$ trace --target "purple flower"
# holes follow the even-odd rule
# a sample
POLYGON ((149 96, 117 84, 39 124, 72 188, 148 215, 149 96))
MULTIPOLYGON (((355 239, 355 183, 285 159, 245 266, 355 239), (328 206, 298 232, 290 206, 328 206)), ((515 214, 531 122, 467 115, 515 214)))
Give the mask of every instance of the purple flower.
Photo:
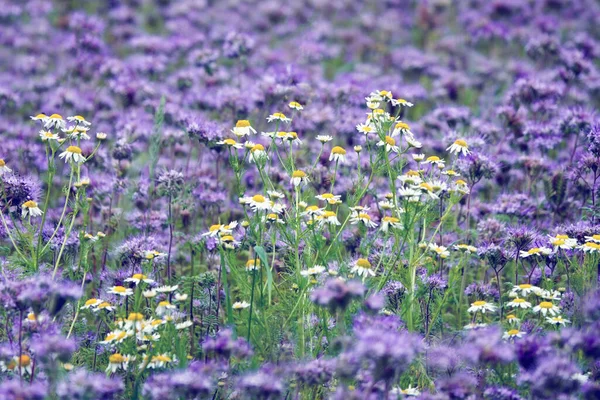
POLYGON ((320 306, 329 308, 329 309, 333 314, 338 310, 345 310, 353 299, 359 298, 363 296, 365 292, 365 287, 359 281, 349 281, 347 282, 339 278, 332 278, 325 282, 323 286, 317 288, 311 293, 310 297, 313 302, 320 306))

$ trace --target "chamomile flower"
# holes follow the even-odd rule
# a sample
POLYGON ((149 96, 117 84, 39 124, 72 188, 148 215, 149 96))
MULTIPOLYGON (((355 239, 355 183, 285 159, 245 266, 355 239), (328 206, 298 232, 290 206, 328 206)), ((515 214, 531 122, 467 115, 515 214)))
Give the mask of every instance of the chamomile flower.
POLYGON ((426 182, 423 182, 418 185, 418 188, 423 192, 421 193, 427 194, 430 198, 434 199, 438 199, 439 197, 436 193, 435 187, 430 183, 426 182))
POLYGON ((304 107, 299 103, 295 101, 293 101, 288 104, 289 108, 295 110, 300 111, 304 109, 304 107))
POLYGON ((223 245, 225 248, 229 249, 233 249, 239 245, 239 242, 231 235, 225 235, 219 237, 219 243, 223 245))
POLYGON ((466 141, 463 139, 457 139, 453 144, 446 149, 446 150, 452 154, 457 154, 455 155, 461 154, 464 156, 470 154, 470 150, 468 149, 468 145, 466 141))
POLYGON ((150 363, 148 363, 147 368, 155 369, 156 368, 162 368, 168 365, 177 361, 175 357, 170 357, 167 353, 163 353, 152 357, 150 363))
POLYGON ((171 311, 176 309, 176 306, 171 304, 169 301, 163 301, 159 302, 157 307, 156 310, 156 314, 160 316, 166 315, 166 314, 171 312, 171 311))
POLYGON ((425 161, 422 162, 425 164, 431 164, 432 166, 434 165, 441 169, 443 169, 445 166, 445 161, 441 159, 437 156, 429 156, 431 157, 427 157, 425 161))
POLYGON ((531 303, 522 298, 516 298, 511 301, 512 302, 507 303, 507 306, 514 308, 518 308, 527 309, 532 307, 531 303))
POLYGON ((113 286, 108 290, 108 294, 109 293, 125 297, 133 294, 133 290, 129 288, 126 288, 122 286, 113 286))
POLYGON ((89 128, 82 126, 76 125, 78 126, 74 126, 61 130, 70 138, 76 140, 78 139, 83 140, 90 140, 90 136, 86 133, 89 131, 89 128))
POLYGON ((192 326, 193 324, 193 322, 189 320, 186 320, 186 321, 179 323, 176 324, 175 327, 178 330, 182 330, 192 326))
POLYGON ((410 147, 418 148, 417 149, 422 147, 422 143, 414 138, 414 135, 411 133, 406 132, 403 137, 404 137, 404 141, 405 139, 407 143, 410 147))
POLYGON ((341 195, 335 195, 331 193, 324 193, 319 195, 315 196, 318 200, 325 201, 332 205, 341 203, 341 195))
POLYGON ((291 119, 287 117, 282 113, 278 112, 271 114, 267 119, 268 122, 279 121, 286 123, 290 123, 291 121, 291 119))
POLYGON ((454 245, 453 248, 455 250, 461 251, 467 254, 477 253, 477 248, 474 246, 466 244, 457 244, 459 245, 454 245))
POLYGON ((447 249, 447 247, 438 245, 433 243, 428 244, 428 249, 432 252, 436 254, 441 258, 447 258, 450 254, 450 253, 447 249))
POLYGON ((381 223, 381 229, 384 233, 389 231, 390 227, 396 229, 401 229, 402 225, 399 219, 395 217, 390 216, 386 216, 382 218, 381 223))
POLYGON ((410 126, 406 123, 401 121, 398 121, 395 125, 393 130, 392 133, 392 137, 396 137, 395 136, 407 134, 408 135, 413 136, 413 134, 410 130, 410 126))
POLYGON ((333 140, 333 137, 328 135, 318 135, 317 137, 316 135, 316 140, 317 140, 323 144, 324 144, 333 140))
POLYGON ((231 131, 238 137, 250 136, 252 134, 256 134, 257 132, 251 125, 249 121, 247 120, 238 120, 235 126, 231 131))
POLYGON ((143 291, 142 294, 144 298, 152 298, 156 296, 157 296, 158 292, 157 291, 153 289, 148 289, 150 290, 143 291))
POLYGON ((310 180, 305 172, 300 170, 297 170, 293 171, 292 176, 290 180, 290 182, 293 186, 297 187, 301 185, 305 185, 309 183, 311 181, 310 180))
POLYGON ((244 309, 249 307, 250 305, 249 303, 245 301, 240 301, 242 302, 237 302, 233 303, 232 307, 234 310, 238 310, 240 311, 244 309))
POLYGON ((565 320, 562 316, 558 315, 559 316, 551 317, 546 317, 546 322, 553 325, 557 326, 559 325, 566 326, 567 323, 570 323, 570 320, 566 319, 565 320))
POLYGON ((0 159, 0 177, 4 175, 5 174, 13 172, 11 171, 13 170, 9 168, 4 160, 5 159, 0 159))
POLYGON ((449 169, 450 170, 445 170, 441 172, 444 175, 452 177, 457 177, 461 175, 457 172, 453 170, 449 169))
POLYGON ((297 133, 298 132, 292 131, 288 132, 286 132, 286 135, 285 140, 294 144, 298 145, 302 144, 302 142, 299 137, 297 133))
POLYGON ((84 303, 84 305, 79 308, 83 309, 87 309, 94 308, 101 304, 102 304, 102 300, 94 298, 91 298, 84 303))
POLYGON ((511 291, 510 296, 514 297, 519 293, 524 297, 528 296, 531 293, 536 293, 542 290, 538 287, 530 284, 521 284, 519 285, 515 285, 511 291))
POLYGON ((346 155, 346 150, 339 146, 336 146, 332 148, 329 159, 331 161, 339 162, 343 163, 345 161, 346 155))
POLYGON ((470 323, 464 326, 463 329, 468 330, 476 330, 484 328, 488 326, 488 324, 484 323, 476 323, 472 322, 474 323, 470 323))
POLYGON ((385 136, 384 140, 379 140, 381 141, 377 142, 377 146, 385 146, 385 150, 389 152, 391 151, 397 153, 399 152, 399 148, 396 144, 396 140, 389 136, 385 136))
POLYGON ((106 311, 113 311, 116 309, 108 302, 104 301, 98 305, 94 311, 96 311, 96 312, 105 310, 106 311))
POLYGON ((582 250, 587 253, 587 252, 594 253, 600 252, 600 244, 595 242, 587 242, 577 247, 578 249, 582 250))
POLYGON ((512 339, 521 338, 524 334, 525 336, 525 332, 522 332, 517 329, 512 329, 510 330, 505 332, 502 337, 503 339, 508 340, 512 339))
POLYGON ((149 284, 154 282, 154 280, 148 278, 146 275, 142 274, 134 274, 132 277, 125 279, 125 282, 133 282, 137 286, 140 282, 144 282, 149 284))
POLYGON ((59 159, 60 158, 65 160, 65 162, 69 162, 73 161, 74 163, 79 164, 85 162, 86 158, 82 155, 82 151, 79 147, 75 146, 69 146, 66 150, 59 155, 59 159))
POLYGON ((33 371, 33 367, 31 358, 29 355, 23 354, 19 357, 15 356, 14 359, 15 364, 17 368, 22 372, 20 373, 26 373, 30 375, 31 375, 33 371))
POLYGON ((209 231, 202 234, 201 236, 204 237, 208 236, 213 237, 215 237, 219 235, 224 235, 231 234, 233 230, 237 227, 237 221, 233 221, 228 224, 216 224, 212 225, 209 227, 209 231))
POLYGON ((506 317, 506 321, 510 324, 515 324, 520 322, 520 319, 513 314, 508 314, 506 317))
POLYGON ((543 301, 533 308, 533 312, 538 313, 540 313, 545 316, 548 314, 552 315, 550 316, 555 316, 559 314, 560 310, 560 308, 552 303, 552 302, 547 301, 543 301))
POLYGON ((410 170, 404 174, 398 176, 398 180, 400 180, 403 184, 410 185, 418 185, 423 181, 421 177, 421 175, 418 171, 410 170))
POLYGON ((323 211, 322 215, 320 217, 320 222, 323 224, 333 225, 337 226, 341 225, 340 221, 339 221, 335 212, 333 211, 325 210, 327 211, 323 211))
POLYGON ((116 353, 109 356, 109 363, 107 367, 106 372, 115 373, 120 369, 127 370, 129 362, 129 357, 124 356, 119 353, 116 353))
POLYGON ((324 212, 324 209, 319 207, 315 205, 310 205, 312 206, 306 206, 304 211, 300 214, 303 216, 307 216, 311 218, 322 216, 324 212))
POLYGON ((66 127, 66 122, 61 115, 57 114, 53 114, 45 118, 44 121, 44 126, 46 129, 50 129, 54 127, 57 129, 65 129, 66 127))
POLYGON ((22 204, 21 209, 22 207, 22 217, 24 218, 28 216, 29 215, 32 217, 37 217, 42 215, 43 211, 38 207, 38 203, 32 200, 30 200, 22 204))
POLYGON ((259 269, 261 264, 260 260, 259 259, 255 260, 254 259, 250 259, 246 262, 245 269, 248 273, 249 272, 255 271, 259 269))
POLYGON ((423 153, 419 154, 413 154, 411 155, 414 161, 420 162, 424 160, 425 158, 425 154, 421 154, 423 153))
POLYGON ((259 163, 260 163, 268 159, 268 158, 267 154, 263 145, 259 144, 255 144, 250 148, 250 152, 249 157, 250 162, 259 163))
POLYGON ((360 153, 362 150, 362 146, 358 145, 356 146, 353 147, 353 148, 356 153, 360 153))
POLYGON ((394 106, 400 106, 407 107, 409 108, 414 106, 414 104, 404 99, 400 98, 396 99, 391 99, 391 104, 394 106))
POLYGON ((352 267, 350 272, 356 274, 361 277, 366 278, 369 276, 376 276, 375 272, 372 267, 371 263, 365 258, 358 258, 354 263, 352 267))
POLYGON ((307 277, 321 275, 324 271, 325 273, 326 269, 324 266, 316 265, 306 270, 301 271, 300 274, 303 276, 307 277))
POLYGON ((551 254, 552 250, 548 248, 544 247, 535 247, 537 248, 533 248, 526 251, 520 251, 520 255, 522 258, 526 258, 532 256, 546 256, 551 254))
POLYGON ((184 293, 183 294, 179 293, 175 293, 174 298, 174 300, 179 302, 186 301, 188 299, 188 295, 184 293))
POLYGON ((225 145, 231 148, 240 149, 242 149, 244 146, 242 144, 238 143, 233 139, 228 138, 217 142, 218 145, 225 145))
POLYGON ((471 307, 469 307, 467 311, 470 313, 473 313, 480 312, 484 314, 487 312, 494 312, 497 310, 497 306, 482 300, 479 300, 472 303, 471 302, 471 307))
POLYGON ((358 124, 356 127, 357 131, 362 133, 366 135, 377 132, 374 126, 370 124, 358 124))
POLYGON ((362 223, 367 227, 370 228, 374 228, 378 226, 366 212, 354 212, 356 213, 352 213, 350 220, 351 224, 355 224, 362 223))
POLYGON ((30 116, 30 118, 34 121, 42 121, 44 124, 48 119, 49 117, 46 115, 42 113, 41 113, 34 116, 30 116))
POLYGON ((285 222, 281 219, 277 213, 270 213, 263 217, 263 221, 268 221, 266 222, 272 223, 285 224, 285 222))
POLYGON ((39 132, 39 136, 43 142, 50 141, 55 140, 53 141, 57 141, 60 139, 59 135, 51 132, 52 131, 40 130, 39 132))
POLYGON ((551 245, 556 249, 558 248, 567 250, 574 249, 578 244, 577 239, 570 238, 568 235, 563 234, 559 234, 555 236, 549 236, 549 240, 551 245))
POLYGON ((118 330, 118 329, 108 333, 103 341, 98 342, 102 344, 121 343, 126 339, 132 335, 128 332, 123 330, 118 330))
POLYGON ((96 139, 100 141, 107 139, 107 134, 103 132, 99 132, 97 133, 96 134, 96 139))
POLYGON ((91 122, 88 121, 83 117, 79 115, 74 116, 67 117, 68 122, 73 122, 79 125, 87 126, 91 126, 91 122))
POLYGON ((272 206, 272 201, 259 194, 253 195, 255 196, 244 198, 247 200, 247 204, 255 211, 264 211, 271 210, 272 206))
POLYGON ((175 292, 179 287, 179 285, 170 285, 172 286, 166 285, 162 285, 164 286, 157 287, 155 290, 160 293, 168 293, 175 292))
POLYGON ((588 242, 592 242, 600 244, 600 234, 595 234, 591 236, 586 236, 584 237, 587 243, 588 242))

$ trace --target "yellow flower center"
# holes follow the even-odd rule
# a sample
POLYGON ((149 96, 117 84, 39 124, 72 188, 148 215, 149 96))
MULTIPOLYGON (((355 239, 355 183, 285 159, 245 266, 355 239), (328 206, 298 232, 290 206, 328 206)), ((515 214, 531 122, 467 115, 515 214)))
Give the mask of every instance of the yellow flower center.
POLYGON ((128 319, 130 321, 139 321, 143 320, 144 317, 143 316, 141 313, 130 313, 128 319))
POLYGON ((277 220, 278 218, 277 214, 271 213, 267 215, 267 218, 271 220, 277 220))
POLYGON ((596 234, 591 237, 595 240, 600 240, 600 235, 596 234))
POLYGON ((49 118, 53 119, 57 119, 61 120, 63 119, 61 115, 57 114, 52 114, 49 118))
POLYGON ((403 122, 398 122, 395 126, 396 130, 397 129, 409 130, 409 125, 407 123, 403 122))
POLYGON ((385 139, 384 138, 386 144, 390 146, 395 146, 396 142, 392 137, 388 136, 386 136, 385 139))
POLYGON ((261 195, 257 194, 258 195, 254 195, 252 198, 253 201, 258 203, 262 203, 266 201, 265 197, 261 195))
POLYGON ((421 174, 418 171, 410 170, 406 173, 407 176, 416 177, 414 176, 418 176, 421 174))
POLYGON ((383 218, 383 221, 393 223, 398 223, 399 221, 399 219, 394 217, 387 216, 383 218))
POLYGON ((514 336, 518 334, 519 334, 519 330, 515 329, 512 329, 507 332, 509 336, 514 336))
POLYGON ((427 190, 428 191, 433 191, 433 187, 429 184, 425 182, 424 182, 419 185, 419 187, 420 187, 427 190))
POLYGON ((232 146, 236 144, 236 141, 232 139, 228 138, 229 139, 226 139, 222 142, 225 143, 227 145, 232 146))
POLYGON ((337 216, 336 215, 336 213, 332 211, 325 211, 323 216, 326 218, 333 217, 337 216))
POLYGON ((255 260, 251 259, 247 261, 246 265, 247 269, 249 267, 253 267, 257 265, 260 265, 260 260, 255 260))
POLYGON ((31 360, 30 356, 26 355, 21 355, 19 361, 20 366, 25 367, 30 365, 31 361, 31 360))
POLYGON ((525 303, 525 300, 521 298, 517 298, 512 301, 515 303, 519 303, 517 304, 525 303))
POLYGON ((553 307, 553 303, 545 301, 539 304, 539 307, 545 309, 551 309, 553 307))
POLYGON ((252 152, 259 151, 264 151, 264 146, 260 144, 257 144, 253 146, 251 150, 252 152))
POLYGON ((134 279, 139 280, 147 279, 147 276, 142 274, 135 274, 131 277, 134 279))
POLYGON ((569 239, 569 236, 564 234, 558 234, 560 235, 556 235, 557 240, 558 239, 562 239, 564 240, 569 239))
POLYGON ((209 229, 210 232, 214 232, 219 230, 222 226, 223 225, 217 224, 215 225, 211 225, 209 229))
POLYGON ((172 360, 170 357, 163 355, 157 355, 159 356, 154 356, 152 359, 152 361, 169 362, 173 361, 172 360))
POLYGON ((275 118, 285 119, 287 117, 282 113, 280 113, 278 112, 271 115, 275 118))
POLYGON ((356 265, 359 267, 369 269, 371 268, 371 264, 367 259, 363 258, 359 258, 356 262, 356 265))
POLYGON ((158 306, 161 307, 166 307, 170 306, 170 303, 167 301, 163 301, 159 302, 158 306))
POLYGON ((344 155, 346 154, 346 150, 339 146, 336 146, 331 149, 332 154, 344 155))
POLYGON ((359 219, 362 219, 371 220, 371 218, 368 214, 364 213, 359 213, 358 216, 359 219))
POLYGON ((237 129, 238 128, 241 128, 250 127, 250 124, 248 120, 238 120, 236 124, 237 129))
POLYGON ((36 208, 38 205, 35 201, 31 200, 26 202, 23 205, 23 207, 30 208, 36 208))
POLYGON ((90 299, 85 302, 85 306, 89 306, 94 304, 97 303, 98 300, 94 298, 93 298, 91 299, 90 299))
POLYGON ((506 316, 506 318, 507 320, 516 319, 516 316, 514 314, 510 314, 506 316))
POLYGON ((226 236, 221 237, 221 240, 224 242, 232 242, 234 241, 234 237, 230 235, 226 235, 226 236))
POLYGON ((485 301, 474 301, 476 302, 472 303, 472 306, 480 307, 485 305, 488 303, 485 301))
POLYGON ((453 143, 461 147, 467 148, 468 146, 466 141, 462 139, 458 139, 453 143))
POLYGON ((300 170, 297 170, 293 172, 292 175, 293 178, 304 178, 306 177, 306 173, 300 170))
POLYGON ((98 306, 99 309, 101 309, 105 308, 110 307, 110 303, 106 302, 104 302, 99 305, 98 306))
POLYGON ((431 162, 439 162, 440 160, 441 159, 437 156, 431 156, 427 158, 426 161, 431 162))
POLYGON ((529 289, 533 286, 530 284, 520 284, 519 287, 521 289, 529 289))
POLYGON ((75 146, 70 146, 65 150, 68 152, 77 154, 81 154, 82 152, 82 151, 79 147, 75 146))
POLYGON ((122 286, 115 286, 113 289, 114 292, 120 293, 124 293, 126 292, 126 288, 122 286))
POLYGON ((6 164, 4 160, 2 159, 0 159, 0 167, 5 167, 6 164))
POLYGON ((109 356, 109 362, 113 364, 119 364, 125 362, 125 357, 118 353, 109 356))

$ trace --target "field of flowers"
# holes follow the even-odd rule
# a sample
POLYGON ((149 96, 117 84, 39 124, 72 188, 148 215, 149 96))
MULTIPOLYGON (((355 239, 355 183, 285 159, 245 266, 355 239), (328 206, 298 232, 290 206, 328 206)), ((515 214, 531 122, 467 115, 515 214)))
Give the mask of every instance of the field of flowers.
POLYGON ((293 2, 244 0, 0 0, 0 399, 189 399, 332 400, 395 399, 600 399, 600 116, 600 4, 595 0, 301 0, 293 2))

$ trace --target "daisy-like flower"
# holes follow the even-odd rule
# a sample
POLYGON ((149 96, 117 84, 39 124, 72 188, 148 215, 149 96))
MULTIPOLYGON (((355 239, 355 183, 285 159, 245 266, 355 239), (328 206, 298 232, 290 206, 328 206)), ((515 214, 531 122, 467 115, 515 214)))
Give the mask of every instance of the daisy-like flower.
POLYGON ((50 129, 54 127, 57 129, 65 129, 66 127, 66 122, 61 115, 57 114, 53 114, 43 119, 44 123, 44 127, 47 129, 50 129))
POLYGON ((370 124, 358 124, 356 127, 357 131, 362 133, 366 135, 373 133, 377 132, 376 131, 375 127, 374 127, 370 124))
POLYGON ((223 245, 225 248, 230 249, 235 249, 239 244, 239 242, 231 235, 226 235, 219 237, 219 243, 223 245))
POLYGON ((261 264, 260 259, 257 259, 256 261, 253 259, 249 259, 246 263, 245 268, 247 272, 255 271, 259 269, 261 264))
POLYGON ((355 273, 359 276, 363 277, 363 279, 369 276, 376 276, 375 272, 372 267, 371 263, 365 258, 358 258, 354 263, 352 267, 350 272, 355 273))
POLYGON ((250 136, 251 134, 255 134, 258 132, 249 124, 251 123, 247 120, 238 120, 235 126, 231 131, 238 137, 250 136))
POLYGON ((114 311, 115 308, 108 302, 104 301, 98 305, 94 311, 103 311, 101 310, 110 311, 114 311))
POLYGON ((531 303, 522 298, 516 298, 511 301, 512 302, 507 303, 508 307, 527 309, 532 307, 531 303))
POLYGON ((377 146, 382 147, 380 146, 385 146, 385 150, 389 152, 391 151, 397 153, 399 152, 399 148, 396 144, 396 140, 389 136, 385 136, 384 140, 380 140, 377 144, 377 146))
POLYGON ((552 302, 547 301, 543 301, 533 308, 534 313, 540 313, 545 316, 548 314, 552 315, 550 316, 555 316, 559 314, 560 310, 560 308, 552 303, 552 302))
POLYGON ((586 236, 584 237, 587 242, 591 242, 598 243, 600 244, 600 234, 595 234, 591 236, 586 236))
POLYGON ((10 173, 13 171, 7 166, 6 165, 6 161, 5 163, 4 159, 0 159, 0 177, 4 175, 5 174, 10 173))
POLYGON ((333 137, 328 135, 318 135, 317 137, 316 135, 316 140, 317 140, 323 144, 324 144, 333 140, 333 137))
POLYGON ((400 121, 398 121, 395 125, 393 130, 392 133, 392 137, 393 137, 406 134, 407 135, 414 136, 412 132, 410 131, 410 127, 407 123, 400 121))
POLYGON ((574 249, 578 244, 577 239, 570 238, 569 235, 559 234, 555 236, 549 236, 550 245, 554 246, 555 250, 559 248, 567 250, 574 249))
POLYGON ((106 372, 114 373, 121 369, 126 371, 129 364, 130 358, 117 353, 114 354, 111 354, 108 358, 108 367, 106 367, 106 372))
POLYGON ((403 136, 409 146, 412 147, 417 148, 417 149, 422 147, 422 143, 414 138, 414 136, 412 133, 406 132, 403 136))
POLYGON ((566 326, 567 323, 570 323, 570 320, 566 319, 565 320, 562 316, 558 315, 559 316, 551 317, 546 317, 546 322, 553 325, 557 326, 559 325, 566 326))
POLYGON ((398 106, 398 105, 409 108, 414 106, 414 104, 404 99, 400 98, 396 99, 391 99, 391 104, 394 106, 398 106))
POLYGON ((506 331, 503 335, 503 339, 507 340, 512 339, 521 338, 524 334, 525 336, 525 332, 522 332, 517 329, 512 329, 508 331, 506 331))
POLYGON ((300 271, 301 275, 307 277, 319 275, 320 275, 327 270, 324 266, 316 265, 306 270, 300 271))
POLYGON ((94 308, 101 304, 102 304, 102 300, 94 298, 90 298, 92 299, 87 300, 83 306, 82 305, 81 309, 87 309, 94 308))
POLYGON ((481 300, 471 303, 471 307, 469 307, 467 311, 470 313, 473 313, 480 312, 485 314, 487 312, 494 312, 497 310, 497 306, 482 300, 481 300))
POLYGON ((284 140, 286 140, 293 143, 294 144, 298 145, 302 144, 302 142, 299 137, 297 133, 298 132, 292 131, 288 132, 287 131, 284 140))
POLYGON ((77 164, 85 162, 86 158, 82 155, 82 151, 79 147, 75 146, 69 146, 66 150, 59 155, 59 158, 64 159, 66 163, 67 162, 71 162, 72 161, 77 164))
POLYGON ((122 286, 114 286, 108 290, 108 294, 109 293, 121 296, 129 296, 133 294, 133 290, 129 288, 126 288, 122 286))
POLYGON ((295 101, 293 101, 288 104, 289 108, 295 110, 300 111, 304 109, 304 107, 299 103, 295 101))
POLYGON ((433 252, 437 254, 440 258, 447 258, 450 254, 450 253, 445 246, 440 246, 436 244, 432 243, 428 244, 428 249, 433 252))
POLYGON ((539 287, 529 284, 521 284, 519 285, 515 285, 511 291, 510 296, 512 297, 516 297, 519 292, 523 297, 527 297, 530 293, 539 293, 540 289, 539 287))
POLYGON ((315 196, 318 200, 325 201, 332 205, 341 203, 341 195, 335 195, 331 193, 324 193, 319 195, 315 196))
POLYGON ((441 169, 443 169, 445 166, 445 161, 441 159, 437 156, 429 156, 431 157, 427 157, 423 163, 425 164, 429 164, 434 165, 441 169))
POLYGON ((42 121, 44 124, 48 119, 49 117, 46 115, 42 113, 41 113, 34 116, 30 116, 31 119, 35 121, 42 121))
POLYGON ((137 286, 140 282, 144 282, 149 284, 154 282, 154 280, 148 278, 146 275, 142 274, 134 274, 132 277, 125 279, 125 282, 133 282, 137 286))
POLYGON ((160 302, 159 302, 157 307, 156 310, 156 314, 160 316, 162 316, 170 312, 171 311, 176 309, 176 306, 171 304, 169 301, 162 301, 160 302))
POLYGON ((467 182, 461 179, 454 181, 453 190, 455 191, 464 194, 468 194, 470 190, 469 190, 467 182))
POLYGON ((548 248, 544 247, 538 247, 540 248, 535 247, 537 248, 533 248, 526 251, 520 251, 520 255, 522 258, 526 258, 532 256, 546 256, 551 254, 552 250, 548 248))
POLYGON ((242 302, 237 302, 233 303, 232 308, 236 310, 242 310, 249 307, 250 305, 249 303, 245 301, 240 301, 242 302))
POLYGON ((265 220, 270 223, 286 224, 285 223, 281 218, 280 218, 278 214, 274 213, 268 213, 263 219, 264 222, 265 220))
POLYGON ((577 247, 578 249, 582 250, 587 253, 588 252, 593 253, 600 252, 600 244, 595 242, 587 242, 577 247))
POLYGON ((38 207, 38 203, 32 200, 30 200, 22 204, 22 217, 24 218, 28 216, 29 215, 32 217, 37 217, 42 215, 43 211, 38 207))
POLYGON ((73 122, 79 125, 87 126, 91 126, 91 122, 88 121, 83 117, 79 115, 74 116, 67 117, 68 122, 73 122))
POLYGON ((48 141, 54 140, 56 141, 60 139, 59 135, 51 132, 52 131, 40 130, 39 132, 39 136, 43 142, 48 141))
POLYGON ((323 215, 324 209, 319 207, 315 205, 313 205, 305 207, 305 210, 300 214, 303 216, 307 216, 311 218, 317 217, 323 215))
POLYGON ((107 134, 103 132, 99 132, 97 133, 96 134, 96 139, 100 141, 107 139, 107 134))
POLYGON ((360 153, 362 150, 362 146, 358 145, 356 146, 353 147, 353 148, 356 153, 360 153))
POLYGON ((231 148, 240 149, 242 149, 244 146, 242 144, 238 143, 233 139, 228 138, 217 142, 218 145, 225 145, 231 148))
POLYGON ((446 149, 446 150, 452 154, 461 154, 464 156, 470 154, 470 150, 468 149, 468 145, 465 139, 457 139, 453 144, 446 149))
POLYGON ((423 182, 418 185, 418 188, 423 192, 421 193, 427 194, 430 198, 434 199, 438 199, 439 197, 436 193, 435 187, 430 183, 426 182, 423 182))
POLYGON ((176 361, 176 359, 171 357, 166 353, 164 353, 152 357, 151 361, 152 362, 148 363, 147 368, 151 368, 153 369, 158 368, 162 368, 176 361))
POLYGON ((354 213, 353 213, 350 219, 351 224, 355 224, 362 223, 366 226, 370 228, 374 228, 377 227, 377 223, 373 222, 369 214, 368 214, 364 212, 356 212, 354 213))
POLYGON ((561 292, 556 290, 549 290, 539 289, 541 290, 535 292, 539 297, 545 299, 545 300, 556 301, 560 301, 561 299, 561 292))
POLYGON ((424 160, 425 158, 425 154, 413 154, 411 155, 414 161, 420 162, 424 160))
POLYGON ((262 195, 258 194, 251 197, 247 197, 243 198, 248 205, 255 211, 259 211, 261 210, 265 211, 267 210, 271 210, 273 202, 262 195))
POLYGON ((153 289, 148 289, 150 290, 143 291, 142 294, 145 298, 151 298, 155 297, 158 293, 157 291, 153 289))
POLYGON ((398 391, 397 393, 403 396, 418 396, 422 393, 416 388, 413 388, 410 384, 406 389, 398 389, 398 391))
POLYGON ((388 232, 389 228, 400 229, 402 228, 402 225, 399 219, 395 217, 390 216, 386 216, 382 218, 381 223, 381 230, 384 232, 388 232))
POLYGON ((188 299, 188 295, 184 293, 183 294, 177 293, 174 296, 174 300, 179 302, 184 301, 188 299))
POLYGON ((163 286, 157 287, 155 290, 160 293, 166 293, 175 292, 179 287, 178 285, 174 285, 170 286, 169 285, 165 285, 163 286))
POLYGON ((444 175, 452 177, 457 177, 461 175, 457 172, 449 169, 450 170, 445 170, 441 172, 444 175))
POLYGON ((311 181, 310 180, 305 172, 300 170, 297 170, 293 171, 292 176, 290 182, 293 186, 297 187, 301 185, 305 185, 309 183, 311 181))
POLYGON ((407 185, 417 185, 421 183, 422 182, 421 175, 418 171, 410 170, 403 174, 397 177, 403 183, 407 185))
POLYGON ((291 119, 287 117, 282 113, 278 112, 272 114, 267 117, 267 120, 268 122, 279 121, 286 123, 290 123, 291 121, 291 119))
POLYGON ((339 221, 335 212, 333 211, 325 210, 327 211, 323 211, 322 215, 320 217, 320 222, 323 224, 334 225, 338 226, 341 225, 340 221, 339 221))
POLYGON ((73 126, 62 130, 69 138, 74 139, 89 140, 90 136, 86 133, 89 131, 89 128, 82 126, 76 125, 78 126, 73 126))
POLYGON ((520 320, 520 319, 515 316, 517 315, 511 314, 510 314, 506 316, 506 321, 510 324, 515 324, 521 321, 520 320))
POLYGON ((29 355, 23 354, 19 357, 15 356, 14 359, 15 365, 21 372, 22 373, 27 373, 27 374, 31 375, 33 371, 33 367, 31 358, 29 355))
POLYGON ((339 162, 343 163, 345 160, 346 154, 346 150, 339 146, 336 146, 332 148, 329 159, 331 161, 339 162))
POLYGON ((259 163, 260 163, 265 160, 268 159, 267 154, 263 145, 259 144, 258 144, 251 146, 250 151, 249 158, 250 162, 259 163))
POLYGON ((121 343, 130 336, 132 335, 126 331, 120 330, 116 330, 108 333, 103 341, 98 342, 102 344, 121 343))
POLYGON ((453 248, 455 250, 461 251, 468 254, 476 253, 477 252, 477 248, 474 246, 466 244, 457 244, 459 245, 454 245, 453 248))
POLYGON ((463 329, 468 330, 475 330, 487 327, 489 325, 485 323, 471 323, 464 326, 463 329))

